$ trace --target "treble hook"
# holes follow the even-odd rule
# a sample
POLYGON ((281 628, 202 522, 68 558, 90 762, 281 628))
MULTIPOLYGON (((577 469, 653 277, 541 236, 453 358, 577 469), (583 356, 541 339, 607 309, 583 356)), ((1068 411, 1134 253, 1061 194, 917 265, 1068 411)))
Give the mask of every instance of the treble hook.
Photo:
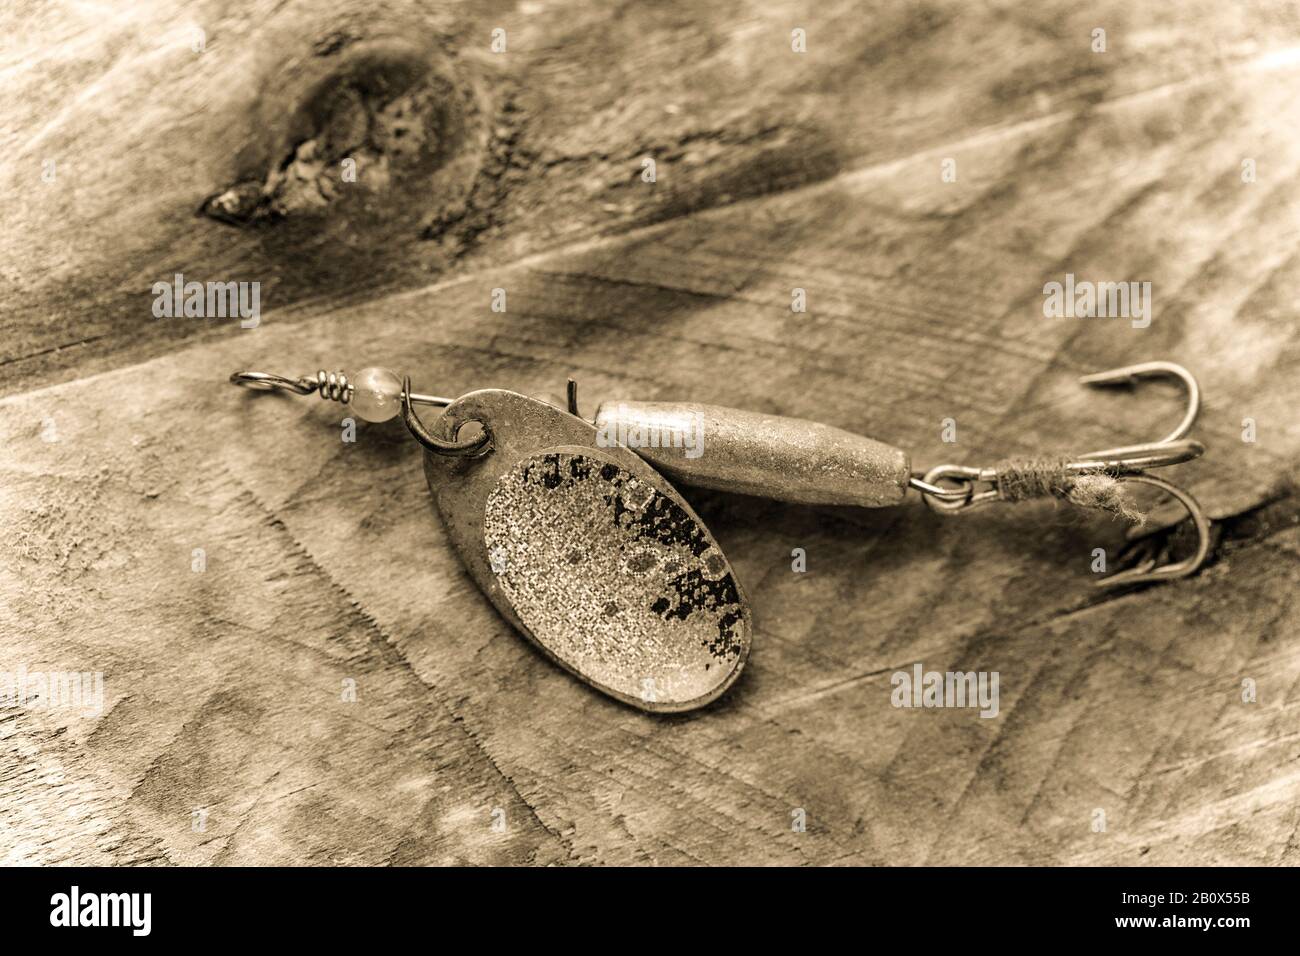
MULTIPOLYGON (((1182 383, 1186 394, 1186 411, 1181 421, 1168 435, 1157 441, 1109 448, 1077 455, 1058 466, 1061 473, 1071 477, 1102 473, 1117 481, 1133 481, 1157 487, 1179 500, 1186 509, 1198 533, 1198 544, 1192 556, 1179 562, 1157 567, 1153 558, 1096 582, 1097 587, 1113 587, 1185 577, 1197 572, 1208 556, 1211 539, 1209 522, 1196 499, 1186 491, 1165 480, 1146 475, 1144 469, 1169 466, 1194 459, 1205 452, 1202 443, 1184 438, 1200 414, 1200 388, 1194 376, 1185 368, 1169 361, 1151 361, 1082 376, 1079 383, 1094 387, 1129 384, 1148 378, 1171 377, 1182 383)), ((1006 465, 990 468, 938 465, 921 476, 914 475, 910 483, 933 510, 951 515, 996 500, 1019 500, 1008 495, 1004 481, 1014 473, 1006 465), (977 491, 977 485, 988 486, 977 491)))

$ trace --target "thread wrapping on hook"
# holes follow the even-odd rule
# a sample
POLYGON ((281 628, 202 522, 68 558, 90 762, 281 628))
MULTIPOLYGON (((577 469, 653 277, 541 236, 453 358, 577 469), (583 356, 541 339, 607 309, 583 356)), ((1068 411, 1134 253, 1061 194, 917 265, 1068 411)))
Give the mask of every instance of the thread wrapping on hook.
POLYGON ((1050 457, 1030 457, 1006 459, 995 466, 998 496, 1002 501, 1013 502, 1037 498, 1056 497, 1081 507, 1104 511, 1139 526, 1145 525, 1146 515, 1136 504, 1120 478, 1102 469, 1080 473, 1069 468, 1070 459, 1062 456, 1050 457))

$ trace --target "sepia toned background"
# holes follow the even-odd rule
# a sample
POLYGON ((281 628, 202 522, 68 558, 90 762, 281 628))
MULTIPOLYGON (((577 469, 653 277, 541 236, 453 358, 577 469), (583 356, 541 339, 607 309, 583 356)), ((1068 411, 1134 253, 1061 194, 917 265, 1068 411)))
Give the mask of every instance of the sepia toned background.
MULTIPOLYGON (((229 2, 15 3, 1 10, 0 458, 0 669, 103 671, 105 713, 0 708, 0 860, 8 863, 217 864, 950 864, 1295 864, 1300 856, 1300 669, 1297 316, 1300 234, 1300 6, 1292 3, 963 3, 229 2), (989 508, 959 519, 933 515, 915 499, 889 510, 817 509, 688 490, 753 600, 755 647, 739 684, 709 709, 673 718, 642 714, 597 695, 544 660, 507 626, 463 571, 429 503, 416 444, 392 421, 340 442, 340 405, 235 391, 229 373, 390 366, 439 395, 490 386, 553 394, 573 375, 588 414, 602 398, 689 399, 814 419, 905 446, 919 466, 1155 440, 1182 415, 1178 393, 1161 385, 1098 395, 1076 385, 1081 374, 1153 358, 1181 362, 1202 382, 1205 457, 1174 472, 1216 520, 1213 562, 1194 579, 1119 594, 1093 588, 1092 550, 1121 551, 1121 524, 1046 503, 989 508), (1042 287, 1065 276, 1153 283, 1154 320, 1143 330, 1116 319, 1044 319, 1042 287), (1001 713, 892 708, 890 675, 913 665, 1000 673, 1001 713), (153 317, 151 286, 180 272, 188 279, 261 283, 261 322, 153 317), (341 159, 357 159, 356 183, 338 181, 341 159)), ((1161 511, 1149 546, 1183 545, 1161 511)))

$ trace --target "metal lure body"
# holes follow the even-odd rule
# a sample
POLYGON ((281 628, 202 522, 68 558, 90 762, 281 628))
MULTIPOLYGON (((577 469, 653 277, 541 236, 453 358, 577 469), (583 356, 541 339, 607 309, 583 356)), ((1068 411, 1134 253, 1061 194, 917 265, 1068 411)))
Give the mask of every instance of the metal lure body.
POLYGON ((684 484, 805 504, 846 505, 875 508, 902 504, 912 475, 909 454, 893 446, 828 425, 801 419, 696 403, 624 401, 608 401, 598 407, 594 423, 601 446, 629 446, 663 473, 684 484))
POLYGON ((1121 487, 1130 481, 1157 488, 1183 503, 1197 532, 1197 550, 1182 561, 1158 564, 1153 556, 1095 583, 1106 588, 1182 578, 1196 572, 1210 553, 1210 523, 1191 494, 1146 471, 1193 460, 1205 446, 1185 437, 1199 413, 1199 387, 1189 371, 1171 362, 1153 361, 1088 375, 1080 381, 1089 386, 1129 385, 1147 377, 1175 378, 1187 389, 1187 408, 1179 425, 1163 439, 1080 454, 1005 459, 994 466, 942 465, 914 474, 907 452, 887 444, 812 421, 695 403, 606 402, 589 423, 578 415, 576 383, 569 381, 567 409, 500 388, 473 391, 456 400, 413 392, 410 380, 384 368, 365 368, 353 378, 320 370, 315 379, 236 371, 232 383, 257 390, 284 391, 342 402, 368 421, 383 422, 397 415, 423 448, 426 478, 449 534, 469 573, 502 615, 555 662, 607 695, 646 711, 692 710, 715 699, 734 683, 747 661, 752 635, 750 607, 728 561, 698 516, 659 471, 692 485, 801 503, 877 507, 900 504, 911 487, 939 514, 958 514, 991 502, 1053 497, 1139 521, 1121 487), (430 429, 412 409, 417 403, 445 409, 430 429), (473 422, 481 433, 465 439, 460 431, 473 422))

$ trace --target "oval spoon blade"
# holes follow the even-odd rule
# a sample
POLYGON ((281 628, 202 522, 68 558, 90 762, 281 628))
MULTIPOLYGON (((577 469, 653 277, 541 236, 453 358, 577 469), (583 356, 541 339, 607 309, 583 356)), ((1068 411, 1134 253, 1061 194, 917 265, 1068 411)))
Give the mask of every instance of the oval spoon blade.
POLYGON ((548 404, 505 390, 483 390, 458 398, 437 422, 444 438, 451 440, 464 422, 479 421, 492 437, 490 451, 471 459, 425 453, 426 474, 439 509, 468 570, 501 613, 554 660, 602 692, 646 711, 684 711, 710 703, 736 680, 751 646, 750 608, 727 560, 704 524, 670 484, 634 453, 622 447, 597 447, 595 427, 548 404))

